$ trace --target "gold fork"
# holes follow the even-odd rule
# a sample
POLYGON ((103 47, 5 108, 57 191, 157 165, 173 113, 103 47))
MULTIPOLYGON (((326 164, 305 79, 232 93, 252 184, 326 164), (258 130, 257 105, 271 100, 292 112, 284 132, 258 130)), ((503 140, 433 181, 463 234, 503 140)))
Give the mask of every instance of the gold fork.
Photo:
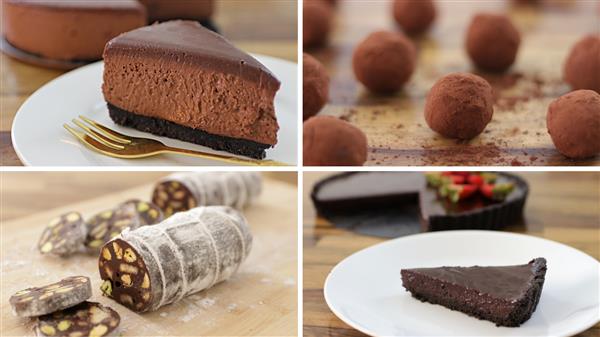
POLYGON ((82 132, 77 130, 65 123, 63 127, 88 147, 93 150, 112 157, 131 159, 148 157, 164 153, 174 153, 237 164, 247 165, 270 166, 287 166, 287 164, 271 160, 260 160, 240 158, 232 156, 223 155, 170 147, 156 140, 152 139, 128 136, 117 132, 99 123, 84 116, 80 115, 79 117, 83 122, 77 119, 71 121, 85 132, 82 132))

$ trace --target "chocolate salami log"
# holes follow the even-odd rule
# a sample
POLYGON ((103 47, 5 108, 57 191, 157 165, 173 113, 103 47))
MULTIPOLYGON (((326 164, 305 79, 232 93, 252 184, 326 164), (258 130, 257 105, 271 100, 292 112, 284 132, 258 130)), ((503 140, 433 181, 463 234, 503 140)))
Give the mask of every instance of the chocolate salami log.
POLYGON ((262 179, 259 173, 253 172, 186 172, 172 174, 161 180, 155 187, 152 198, 153 203, 159 206, 167 217, 177 212, 184 211, 200 206, 224 205, 240 209, 249 204, 260 195, 262 188, 262 179))
POLYGON ((100 276, 104 280, 101 287, 103 294, 135 311, 141 312, 155 310, 165 305, 178 301, 186 296, 210 287, 229 278, 239 267, 249 254, 252 243, 252 237, 245 219, 240 213, 231 207, 219 206, 210 206, 197 208, 176 214, 157 225, 141 227, 134 230, 126 230, 118 237, 103 246, 99 259, 100 276))

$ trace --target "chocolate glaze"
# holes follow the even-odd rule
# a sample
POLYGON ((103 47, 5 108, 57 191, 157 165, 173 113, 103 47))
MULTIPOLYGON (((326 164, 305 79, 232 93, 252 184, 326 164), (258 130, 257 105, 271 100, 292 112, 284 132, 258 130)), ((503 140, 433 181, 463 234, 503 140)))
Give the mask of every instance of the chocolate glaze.
POLYGON ((422 301, 442 305, 478 318, 492 321, 499 326, 518 326, 530 318, 539 301, 545 278, 546 268, 546 260, 542 258, 537 258, 524 265, 483 267, 479 266, 467 267, 449 267, 402 269, 401 274, 403 285, 414 297, 422 301))
POLYGON ((165 58, 180 63, 191 63, 195 66, 236 76, 250 82, 257 83, 261 86, 273 90, 279 89, 280 83, 274 75, 263 65, 251 56, 237 48, 223 37, 203 27, 195 21, 188 21, 176 20, 144 27, 125 33, 110 41, 105 48, 104 57, 106 58, 118 53, 132 53, 141 54, 147 57, 165 58))

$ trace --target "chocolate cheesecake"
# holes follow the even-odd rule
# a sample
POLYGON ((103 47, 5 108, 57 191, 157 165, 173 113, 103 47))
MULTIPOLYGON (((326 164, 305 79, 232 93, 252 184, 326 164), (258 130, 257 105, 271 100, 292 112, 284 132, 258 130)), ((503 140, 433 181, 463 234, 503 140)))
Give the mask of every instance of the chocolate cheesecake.
POLYGON ((479 266, 467 267, 448 267, 405 269, 400 270, 403 286, 412 296, 421 301, 440 305, 480 319, 494 322, 497 326, 518 327, 529 319, 535 310, 540 298, 545 279, 546 269, 546 260, 542 258, 537 258, 524 265, 483 267, 479 266))
MULTIPOLYGON (((405 234, 412 234, 419 232, 455 229, 499 229, 518 223, 521 219, 528 191, 528 184, 518 176, 506 173, 497 173, 497 184, 511 183, 515 188, 502 200, 494 200, 478 194, 455 203, 439 194, 438 189, 428 186, 424 174, 417 172, 352 172, 334 175, 317 183, 310 194, 318 214, 335 223, 343 215, 343 221, 349 222, 354 215, 361 226, 367 218, 373 218, 392 210, 397 210, 397 213, 408 212, 416 208, 416 215, 419 227, 411 232, 399 231, 405 234)), ((402 226, 406 219, 405 214, 397 214, 382 219, 387 225, 402 226)))
POLYGON ((41 57, 50 59, 76 61, 93 61, 101 59, 104 47, 109 40, 122 33, 146 25, 146 10, 137 0, 104 1, 91 0, 83 1, 39 0, 3 0, 2 25, 5 40, 19 50, 41 57))
POLYGON ((185 19, 202 21, 208 19, 213 15, 215 8, 215 0, 210 0, 139 0, 146 8, 148 12, 149 22, 173 20, 174 19, 185 19))
POLYGON ((265 158, 265 150, 276 144, 278 127, 274 107, 274 97, 281 84, 270 71, 254 58, 235 47, 221 36, 192 21, 171 21, 140 28, 123 34, 108 42, 104 52, 104 70, 102 90, 112 119, 115 123, 159 135, 194 143, 216 149, 260 159, 265 158))

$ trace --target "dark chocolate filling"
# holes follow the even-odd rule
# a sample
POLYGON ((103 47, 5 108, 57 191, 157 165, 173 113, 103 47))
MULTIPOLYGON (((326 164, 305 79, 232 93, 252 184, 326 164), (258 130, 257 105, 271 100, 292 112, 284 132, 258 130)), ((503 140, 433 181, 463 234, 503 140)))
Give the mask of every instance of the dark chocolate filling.
POLYGON ((246 156, 257 159, 264 159, 266 155, 265 150, 273 146, 248 140, 212 134, 205 131, 184 126, 165 120, 156 118, 138 115, 117 107, 107 102, 110 117, 116 123, 123 126, 130 127, 157 135, 177 139, 188 142, 209 147, 216 150, 229 152, 234 154, 246 156))

